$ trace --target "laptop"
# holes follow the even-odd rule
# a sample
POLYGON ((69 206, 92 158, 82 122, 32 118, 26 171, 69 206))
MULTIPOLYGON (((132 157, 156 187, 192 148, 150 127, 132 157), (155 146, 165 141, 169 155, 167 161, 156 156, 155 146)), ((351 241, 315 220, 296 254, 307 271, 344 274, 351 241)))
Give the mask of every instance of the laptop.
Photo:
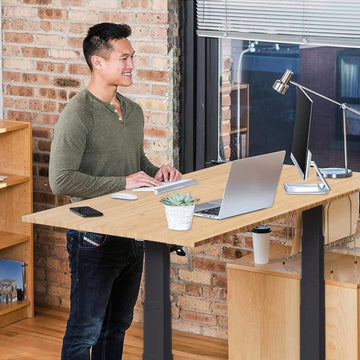
POLYGON ((223 198, 196 205, 194 215, 214 219, 222 219, 258 210, 267 208, 272 206, 275 196, 282 168, 285 155, 285 150, 280 151, 252 157, 245 158, 232 161, 224 193, 223 198))

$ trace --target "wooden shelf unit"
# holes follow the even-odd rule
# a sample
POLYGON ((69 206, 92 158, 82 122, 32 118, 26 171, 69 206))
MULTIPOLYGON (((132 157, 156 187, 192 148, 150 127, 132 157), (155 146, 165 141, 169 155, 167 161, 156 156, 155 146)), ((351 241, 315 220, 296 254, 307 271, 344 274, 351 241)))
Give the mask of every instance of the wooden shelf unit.
MULTIPOLYGON (((228 320, 229 360, 300 360, 300 294, 301 258, 284 264, 287 252, 285 246, 271 245, 270 250, 270 260, 268 264, 260 265, 254 263, 253 254, 246 256, 227 265, 228 297, 228 320)), ((343 359, 360 360, 360 263, 355 264, 355 256, 326 252, 324 259, 326 330, 326 360, 343 359)))
POLYGON ((0 176, 5 176, 8 178, 0 182, 0 258, 21 261, 26 264, 26 275, 25 280, 26 300, 6 304, 0 302, 0 327, 27 317, 33 317, 34 311, 33 263, 33 229, 32 224, 22 222, 21 217, 25 214, 33 212, 33 191, 32 168, 32 127, 30 123, 7 120, 0 120, 0 176))
MULTIPOLYGON (((236 148, 238 141, 240 144, 241 148, 240 150, 241 158, 249 156, 249 84, 242 83, 241 85, 235 84, 231 86, 231 120, 230 141, 231 153, 235 147, 236 148), (237 123, 237 94, 240 87, 240 129, 237 123), (240 136, 239 140, 236 139, 240 136), (245 140, 245 144, 243 143, 245 140)), ((231 158, 232 161, 236 158, 231 158)))

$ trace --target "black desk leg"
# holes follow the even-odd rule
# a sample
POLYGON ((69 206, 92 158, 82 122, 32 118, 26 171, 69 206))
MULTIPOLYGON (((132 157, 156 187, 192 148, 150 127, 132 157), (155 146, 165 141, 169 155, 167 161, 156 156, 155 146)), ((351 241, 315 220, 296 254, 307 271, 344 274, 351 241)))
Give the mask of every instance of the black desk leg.
POLYGON ((325 360, 325 292, 324 269, 324 239, 322 231, 322 205, 318 207, 304 211, 303 216, 302 255, 301 301, 300 314, 300 360, 325 360))
POLYGON ((145 291, 144 314, 144 347, 143 360, 173 360, 171 349, 172 344, 171 327, 171 314, 170 291, 170 256, 168 244, 145 241, 145 291))

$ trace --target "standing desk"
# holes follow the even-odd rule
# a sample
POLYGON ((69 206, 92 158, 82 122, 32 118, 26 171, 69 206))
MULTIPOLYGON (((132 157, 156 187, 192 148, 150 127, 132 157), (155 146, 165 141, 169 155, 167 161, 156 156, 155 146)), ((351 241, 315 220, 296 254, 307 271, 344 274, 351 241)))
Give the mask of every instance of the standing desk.
MULTIPOLYGON (((144 314, 144 349, 143 360, 172 360, 171 341, 171 314, 169 269, 170 265, 169 244, 191 247, 202 245, 220 238, 238 233, 300 211, 303 213, 302 261, 300 328, 300 359, 305 360, 325 360, 325 329, 323 256, 322 211, 323 204, 359 191, 359 174, 354 172, 351 178, 328 180, 331 190, 328 195, 289 195, 284 192, 283 183, 297 183, 302 181, 294 166, 284 165, 282 171, 273 207, 222 220, 216 220, 194 217, 192 229, 188 231, 172 231, 167 228, 164 207, 158 202, 162 195, 155 195, 151 192, 138 192, 139 199, 135 201, 115 200, 106 195, 78 202, 77 206, 90 206, 104 213, 104 216, 95 218, 82 218, 69 211, 71 204, 23 216, 22 221, 45 225, 133 238, 145 241, 145 291, 144 314)), ((209 201, 222 197, 231 163, 227 163, 187 174, 184 178, 198 179, 198 184, 179 190, 185 192, 190 191, 193 196, 200 198, 201 202, 209 201)), ((315 182, 315 174, 311 173, 309 182, 315 182)))

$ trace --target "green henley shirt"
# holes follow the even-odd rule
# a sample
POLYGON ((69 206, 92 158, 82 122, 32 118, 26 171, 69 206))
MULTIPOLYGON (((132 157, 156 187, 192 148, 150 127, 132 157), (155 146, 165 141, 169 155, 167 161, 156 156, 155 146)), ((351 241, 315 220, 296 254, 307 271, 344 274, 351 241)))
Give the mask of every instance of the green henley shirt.
POLYGON ((49 173, 50 187, 55 195, 70 195, 72 202, 83 199, 90 198, 125 189, 126 183, 125 177, 141 170, 153 177, 159 168, 153 165, 144 154, 143 146, 144 136, 143 130, 144 124, 144 117, 141 107, 129 99, 118 93, 117 97, 121 104, 123 118, 121 122, 113 104, 101 101, 85 89, 80 92, 71 99, 61 114, 58 122, 55 127, 50 156, 49 173))

